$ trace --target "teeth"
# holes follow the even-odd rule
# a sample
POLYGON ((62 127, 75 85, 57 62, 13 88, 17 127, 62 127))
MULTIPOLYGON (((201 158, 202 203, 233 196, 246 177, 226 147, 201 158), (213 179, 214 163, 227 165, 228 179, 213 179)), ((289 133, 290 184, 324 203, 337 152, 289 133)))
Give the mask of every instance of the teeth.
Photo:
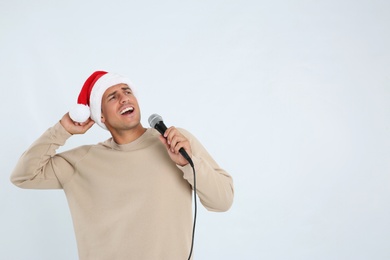
POLYGON ((119 113, 123 114, 130 111, 133 111, 135 109, 133 107, 129 107, 124 109, 119 113))

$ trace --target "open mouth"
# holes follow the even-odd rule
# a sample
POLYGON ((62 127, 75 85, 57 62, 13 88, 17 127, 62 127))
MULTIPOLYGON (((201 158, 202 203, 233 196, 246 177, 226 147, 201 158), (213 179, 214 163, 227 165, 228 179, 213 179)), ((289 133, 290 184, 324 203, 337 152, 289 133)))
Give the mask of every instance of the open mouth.
POLYGON ((128 107, 126 108, 121 111, 120 112, 121 115, 128 115, 134 112, 134 107, 128 107))

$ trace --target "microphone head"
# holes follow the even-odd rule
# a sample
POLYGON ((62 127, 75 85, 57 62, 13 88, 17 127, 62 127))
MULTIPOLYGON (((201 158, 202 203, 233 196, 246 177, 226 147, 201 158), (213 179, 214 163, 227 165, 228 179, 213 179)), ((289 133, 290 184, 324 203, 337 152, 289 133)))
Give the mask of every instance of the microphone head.
POLYGON ((148 120, 149 124, 152 128, 155 128, 155 125, 158 123, 163 121, 162 117, 160 115, 156 114, 152 114, 149 118, 148 120))

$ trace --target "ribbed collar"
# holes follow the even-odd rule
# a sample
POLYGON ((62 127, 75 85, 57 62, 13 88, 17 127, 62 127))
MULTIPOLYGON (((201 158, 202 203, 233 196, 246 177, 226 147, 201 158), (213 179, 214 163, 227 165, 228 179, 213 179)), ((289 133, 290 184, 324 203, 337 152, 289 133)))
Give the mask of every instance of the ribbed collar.
POLYGON ((118 144, 111 138, 104 142, 105 147, 106 146, 109 146, 111 149, 121 151, 131 151, 139 148, 139 145, 143 142, 149 137, 152 136, 154 129, 150 128, 146 128, 148 129, 138 138, 132 142, 127 144, 118 144))

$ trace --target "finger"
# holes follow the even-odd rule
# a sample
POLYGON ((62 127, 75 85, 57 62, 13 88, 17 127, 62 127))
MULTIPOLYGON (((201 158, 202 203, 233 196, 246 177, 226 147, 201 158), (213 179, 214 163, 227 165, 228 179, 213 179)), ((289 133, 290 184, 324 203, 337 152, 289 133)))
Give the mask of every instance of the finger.
POLYGON ((177 137, 178 137, 182 136, 180 132, 174 127, 170 127, 166 132, 166 137, 168 141, 168 145, 169 144, 174 146, 173 141, 174 143, 174 138, 177 137))
POLYGON ((182 136, 180 134, 176 129, 172 129, 168 134, 167 138, 168 142, 168 143, 171 147, 172 151, 174 151, 178 143, 183 140, 182 136))
POLYGON ((172 133, 173 128, 171 127, 169 128, 165 131, 165 132, 163 136, 166 138, 168 144, 169 144, 171 143, 172 133))
POLYGON ((172 151, 175 151, 173 152, 178 153, 178 151, 184 146, 184 142, 187 140, 183 137, 178 135, 175 135, 172 139, 171 143, 171 147, 172 151))
POLYGON ((168 128, 164 133, 164 137, 167 138, 168 136, 174 128, 174 126, 173 128, 172 126, 168 128))

